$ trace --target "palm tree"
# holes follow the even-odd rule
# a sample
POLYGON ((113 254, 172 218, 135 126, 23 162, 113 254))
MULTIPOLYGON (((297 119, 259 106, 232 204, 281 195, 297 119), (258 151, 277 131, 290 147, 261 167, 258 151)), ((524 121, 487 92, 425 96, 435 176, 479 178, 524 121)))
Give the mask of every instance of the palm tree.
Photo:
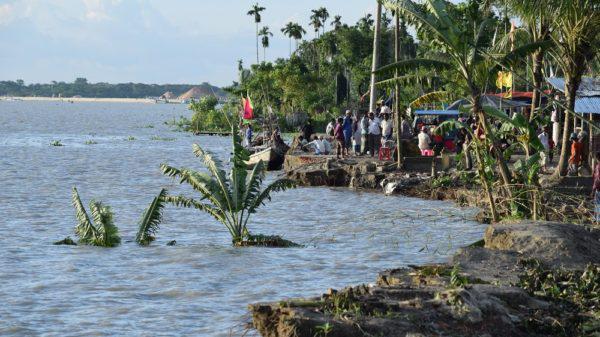
POLYGON ((339 15, 336 15, 333 20, 330 24, 334 27, 334 30, 339 30, 342 26, 341 18, 343 18, 339 15))
POLYGON ((313 13, 310 17, 311 20, 310 25, 313 26, 315 33, 315 37, 318 38, 319 36, 319 32, 322 26, 321 14, 319 10, 312 10, 312 14, 313 13))
MULTIPOLYGON (((513 0, 505 0, 505 5, 510 7, 520 18, 525 25, 529 38, 529 43, 536 43, 546 41, 550 38, 550 22, 551 16, 546 7, 546 1, 540 0, 531 0, 527 1, 513 0)), ((545 49, 539 47, 531 54, 532 64, 533 92, 530 119, 534 118, 536 112, 540 105, 541 94, 537 88, 541 88, 542 84, 544 80, 542 71, 545 53, 545 49)), ((514 39, 514 35, 510 38, 514 39)))
POLYGON ((118 232, 118 228, 114 225, 113 218, 113 214, 110 207, 94 200, 90 201, 89 206, 92 216, 93 224, 82 203, 77 189, 73 186, 72 193, 72 203, 76 211, 76 217, 78 222, 75 229, 75 233, 78 238, 80 244, 105 247, 114 247, 120 244, 121 240, 118 232))
POLYGON ((322 23, 323 35, 325 32, 326 23, 330 15, 328 11, 325 7, 320 7, 317 11, 318 15, 321 20, 322 23))
POLYGON ((295 27, 296 24, 292 22, 288 22, 281 30, 282 33, 289 38, 289 53, 291 57, 292 51, 292 42, 293 34, 295 27))
MULTIPOLYGON (((411 67, 427 66, 431 68, 444 68, 449 75, 459 79, 456 84, 461 85, 469 95, 472 106, 472 112, 479 120, 486 136, 486 141, 489 141, 503 182, 507 193, 510 197, 511 176, 494 134, 491 129, 485 112, 481 104, 482 89, 487 81, 490 67, 484 57, 484 51, 489 45, 484 33, 489 22, 480 16, 473 22, 463 25, 455 19, 450 16, 447 3, 442 0, 426 0, 423 7, 410 0, 384 0, 383 2, 388 9, 400 12, 421 30, 431 35, 431 38, 445 49, 446 59, 444 61, 425 59, 419 59, 403 61, 381 68, 377 73, 383 73, 395 70, 401 70, 405 71, 411 67)), ((493 214, 496 213, 490 184, 482 179, 483 184, 493 214)), ((483 163, 483 158, 477 150, 478 162, 483 163)))
POLYGON ((557 172, 561 177, 567 174, 569 136, 570 124, 566 113, 574 114, 576 94, 581 82, 581 79, 587 68, 588 62, 592 61, 598 52, 598 45, 600 41, 600 8, 600 2, 596 0, 551 0, 543 9, 551 11, 551 20, 552 32, 551 37, 556 46, 555 59, 564 73, 565 81, 565 87, 566 109, 563 124, 562 144, 557 172))
POLYGON ((262 183, 265 176, 266 166, 262 161, 255 165, 252 171, 248 172, 246 163, 249 159, 250 153, 241 144, 241 140, 236 125, 231 125, 233 149, 230 161, 231 169, 228 175, 224 169, 224 165, 209 152, 194 143, 193 150, 194 154, 202 160, 208 173, 201 172, 186 168, 177 168, 162 164, 161 169, 164 174, 178 179, 182 183, 188 184, 200 194, 200 199, 195 199, 184 196, 164 196, 166 201, 179 206, 198 209, 210 215, 225 226, 231 235, 234 245, 242 245, 255 239, 248 231, 247 226, 250 216, 256 212, 258 208, 271 198, 271 193, 281 191, 295 187, 294 181, 287 179, 276 180, 261 190, 262 183))
POLYGON ((270 43, 269 37, 274 35, 270 32, 270 31, 268 26, 264 26, 259 32, 259 36, 261 36, 261 40, 263 49, 263 61, 266 61, 266 50, 269 46, 269 41, 270 43))
POLYGON ((372 14, 368 13, 370 14, 367 14, 363 17, 357 22, 357 25, 361 30, 366 31, 370 30, 374 23, 375 22, 372 17, 372 14))
POLYGON ((259 63, 259 24, 262 20, 261 13, 262 12, 266 9, 265 7, 261 7, 257 2, 247 13, 247 15, 252 16, 254 17, 254 21, 256 25, 256 49, 257 63, 259 63))
POLYGON ((298 44, 299 42, 303 37, 306 33, 306 30, 299 24, 295 24, 291 33, 291 36, 295 39, 296 43, 296 49, 298 49, 298 44))

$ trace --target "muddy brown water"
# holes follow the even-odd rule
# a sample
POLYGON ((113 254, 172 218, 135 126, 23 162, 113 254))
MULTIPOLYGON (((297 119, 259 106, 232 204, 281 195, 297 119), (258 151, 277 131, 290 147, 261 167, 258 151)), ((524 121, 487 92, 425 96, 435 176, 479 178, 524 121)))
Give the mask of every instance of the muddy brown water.
POLYGON ((251 220, 250 229, 253 233, 276 234, 305 245, 304 249, 232 248, 226 229, 206 215, 194 211, 168 207, 157 240, 149 247, 138 247, 133 242, 140 214, 162 186, 175 193, 192 194, 188 188, 178 186, 159 172, 159 165, 164 162, 177 166, 202 167, 190 150, 194 141, 224 158, 229 154, 229 138, 195 136, 170 130, 163 122, 189 113, 185 105, 160 105, 113 103, 15 102, 0 101, 0 303, 0 336, 102 336, 125 335, 179 336, 183 335, 220 336, 239 333, 248 319, 247 303, 321 294, 326 288, 372 282, 380 270, 404 265, 443 261, 459 247, 481 238, 485 227, 472 220, 476 210, 456 208, 454 204, 331 188, 301 188, 279 194, 251 220), (85 203, 93 197, 112 206, 124 243, 113 249, 78 246, 53 246, 53 242, 73 235, 74 211, 70 203, 71 186, 77 186, 85 203), (54 147, 48 144, 59 139, 64 146, 54 147), (165 246, 171 240, 177 240, 176 246, 165 246), (87 140, 96 141, 96 145, 84 145, 87 140))

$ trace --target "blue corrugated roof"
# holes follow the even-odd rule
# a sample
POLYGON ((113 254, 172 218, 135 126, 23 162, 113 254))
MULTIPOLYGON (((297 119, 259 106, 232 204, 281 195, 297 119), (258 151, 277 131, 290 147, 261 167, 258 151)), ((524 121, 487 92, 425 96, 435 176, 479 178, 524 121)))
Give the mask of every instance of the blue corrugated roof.
MULTIPOLYGON (((585 97, 600 96, 600 78, 586 77, 582 77, 580 85, 577 94, 578 97, 585 97)), ((564 78, 555 77, 551 77, 546 79, 549 84, 559 91, 564 92, 564 85, 565 81, 564 78)))
POLYGON ((459 111, 457 110, 415 110, 414 113, 416 115, 433 115, 450 116, 454 116, 459 115, 459 111))
POLYGON ((575 113, 585 113, 600 114, 600 97, 581 97, 576 99, 575 104, 575 113))
MULTIPOLYGON (((575 113, 585 113, 600 114, 600 78, 583 77, 577 95, 575 103, 575 113)), ((547 82, 560 92, 564 92, 564 78, 553 77, 551 78, 547 78, 547 82)))

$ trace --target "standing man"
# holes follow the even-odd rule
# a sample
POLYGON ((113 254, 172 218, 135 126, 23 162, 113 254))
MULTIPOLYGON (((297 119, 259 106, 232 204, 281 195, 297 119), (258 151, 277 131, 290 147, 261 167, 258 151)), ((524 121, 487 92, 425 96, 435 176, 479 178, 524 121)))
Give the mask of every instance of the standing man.
POLYGON ((370 155, 373 157, 375 156, 375 153, 379 151, 381 140, 381 133, 380 122, 378 118, 376 118, 374 113, 370 111, 369 115, 368 138, 370 155))
POLYGON ((547 169, 548 158, 550 149, 549 136, 547 132, 547 127, 544 127, 542 131, 538 136, 538 138, 542 144, 544 148, 544 150, 540 155, 540 163, 542 166, 543 171, 546 171, 547 169))
POLYGON ((418 146, 421 151, 421 155, 424 156, 428 156, 432 153, 430 145, 431 141, 431 140, 427 132, 427 127, 423 126, 421 129, 421 133, 419 133, 418 138, 418 146))
POLYGON ((368 113, 365 111, 360 123, 361 135, 361 155, 367 154, 366 153, 369 148, 368 138, 369 128, 369 120, 368 113))
POLYGON ((335 120, 336 119, 332 119, 328 124, 326 127, 326 135, 332 137, 334 136, 335 120))
POLYGON ((390 115, 389 113, 385 113, 384 115, 383 113, 383 121, 381 121, 381 125, 383 141, 387 141, 392 140, 393 130, 393 124, 391 120, 390 119, 390 115))
POLYGON ((350 110, 346 110, 345 116, 343 122, 343 130, 345 145, 344 143, 345 150, 347 157, 349 154, 349 150, 351 147, 352 143, 352 139, 353 129, 352 131, 353 124, 353 120, 352 115, 350 110))

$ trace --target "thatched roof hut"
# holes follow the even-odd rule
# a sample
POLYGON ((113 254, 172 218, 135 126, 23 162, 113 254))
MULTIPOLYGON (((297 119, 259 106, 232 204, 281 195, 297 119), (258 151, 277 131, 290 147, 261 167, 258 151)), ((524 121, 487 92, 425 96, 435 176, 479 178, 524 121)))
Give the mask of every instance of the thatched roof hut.
POLYGON ((162 94, 160 98, 165 99, 176 99, 177 97, 173 92, 169 91, 168 91, 163 94, 162 94))
POLYGON ((191 89, 185 93, 178 97, 178 99, 183 100, 196 99, 200 99, 207 96, 215 96, 215 95, 210 89, 210 88, 196 86, 191 89))

